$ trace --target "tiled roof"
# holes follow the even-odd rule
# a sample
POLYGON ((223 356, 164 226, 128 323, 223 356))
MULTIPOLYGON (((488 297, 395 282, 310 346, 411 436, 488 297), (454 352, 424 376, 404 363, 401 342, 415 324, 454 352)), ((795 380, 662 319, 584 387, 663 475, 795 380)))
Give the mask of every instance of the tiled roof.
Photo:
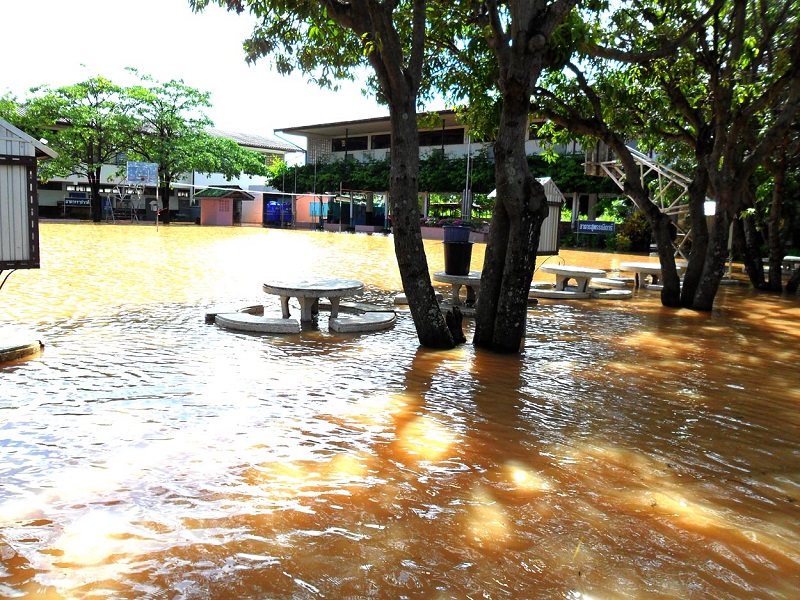
POLYGON ((302 151, 301 148, 289 142, 277 139, 272 137, 226 131, 214 128, 209 128, 206 132, 213 136, 226 138, 232 140, 245 147, 250 148, 283 152, 295 152, 302 151))

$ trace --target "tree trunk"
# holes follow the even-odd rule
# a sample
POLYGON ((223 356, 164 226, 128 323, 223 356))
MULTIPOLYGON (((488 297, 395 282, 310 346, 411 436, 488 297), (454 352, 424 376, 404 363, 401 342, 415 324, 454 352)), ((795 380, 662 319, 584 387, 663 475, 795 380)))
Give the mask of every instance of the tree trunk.
MULTIPOLYGON (((743 241, 739 246, 743 248, 742 254, 744 266, 750 280, 754 288, 760 290, 767 290, 769 289, 764 277, 763 260, 761 249, 762 238, 758 230, 758 227, 753 216, 748 215, 734 221, 734 238, 743 241)), ((780 293, 780 289, 776 290, 780 293)))
POLYGON ((681 284, 675 261, 675 249, 673 244, 672 227, 672 222, 669 216, 660 211, 654 204, 648 203, 658 211, 657 215, 653 215, 651 226, 656 241, 662 275, 661 304, 666 307, 679 308, 681 304, 681 284))
POLYGON ((706 259, 709 240, 709 232, 704 207, 708 185, 708 173, 700 160, 698 165, 695 169, 692 179, 688 189, 691 225, 691 248, 688 258, 688 264, 683 279, 683 284, 681 290, 681 305, 685 307, 691 307, 698 286, 701 279, 706 259))
POLYGON ((727 247, 730 219, 729 213, 730 201, 726 201, 725 197, 717 193, 717 208, 714 218, 714 223, 709 238, 709 242, 703 270, 691 306, 692 310, 711 311, 713 307, 713 303, 721 280, 724 274, 725 265, 727 258, 727 247))
POLYGON ((528 127, 529 93, 524 93, 525 85, 509 91, 505 94, 498 135, 495 145, 495 167, 497 196, 490 228, 481 281, 481 290, 477 308, 474 341, 476 346, 504 353, 519 352, 525 335, 527 320, 527 302, 535 265, 541 226, 547 215, 546 197, 543 188, 530 173, 524 144, 528 127))
POLYGON ((169 207, 170 205, 170 195, 171 179, 164 179, 164 185, 159 187, 160 200, 163 208, 157 218, 164 224, 169 224, 171 220, 169 207))
POLYGON ((785 171, 785 160, 779 159, 770 170, 773 177, 773 185, 772 196, 767 223, 768 227, 769 268, 769 280, 767 289, 778 293, 782 292, 782 264, 785 252, 781 237, 782 199, 784 193, 785 171))
POLYGON ((452 348, 455 344, 440 309, 431 281, 421 233, 421 217, 418 204, 419 170, 419 150, 415 103, 410 95, 405 101, 390 101, 391 141, 391 160, 389 190, 395 251, 404 290, 420 343, 424 346, 432 348, 452 348))
POLYGON ((91 214, 93 222, 97 223, 101 222, 103 215, 103 205, 102 198, 100 194, 100 189, 101 167, 97 167, 95 170, 87 173, 87 177, 91 192, 91 214))
POLYGON ((658 206, 651 201, 649 192, 645 182, 641 178, 640 171, 623 139, 617 134, 607 133, 604 139, 616 154, 621 163, 625 174, 624 193, 631 198, 644 215, 650 226, 656 241, 662 273, 662 282, 661 299, 663 307, 681 307, 680 288, 680 281, 675 262, 672 238, 671 218, 662 212, 658 206))

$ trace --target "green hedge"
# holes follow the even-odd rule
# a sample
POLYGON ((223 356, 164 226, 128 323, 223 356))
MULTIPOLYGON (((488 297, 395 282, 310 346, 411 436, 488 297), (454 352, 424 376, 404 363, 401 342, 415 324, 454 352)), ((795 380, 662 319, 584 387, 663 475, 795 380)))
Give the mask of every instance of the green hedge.
MULTIPOLYGON (((390 165, 388 158, 360 163, 354 159, 315 165, 291 166, 286 174, 275 178, 268 183, 282 191, 304 193, 315 190, 319 193, 336 193, 340 188, 379 191, 387 191, 390 165)), ((534 177, 551 177, 562 192, 569 193, 618 192, 616 185, 608 178, 584 176, 583 155, 562 156, 555 163, 548 163, 540 156, 534 155, 527 158, 534 177)), ((420 162, 420 191, 436 193, 459 192, 465 188, 467 162, 465 158, 444 157, 441 152, 432 152, 423 156, 420 162)), ((471 186, 474 194, 487 194, 495 189, 494 162, 485 151, 471 158, 471 186)))

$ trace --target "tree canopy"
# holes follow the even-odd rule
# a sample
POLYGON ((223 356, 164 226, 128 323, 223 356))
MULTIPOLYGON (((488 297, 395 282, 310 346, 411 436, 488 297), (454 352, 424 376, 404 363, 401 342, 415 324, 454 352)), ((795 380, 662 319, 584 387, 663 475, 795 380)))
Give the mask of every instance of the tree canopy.
POLYGON ((100 190, 101 166, 118 164, 120 158, 158 163, 162 199, 167 201, 172 182, 181 175, 193 171, 205 173, 220 173, 230 179, 243 173, 267 175, 264 156, 241 147, 232 140, 211 136, 205 131, 212 124, 203 111, 211 106, 210 95, 176 80, 160 83, 147 76, 139 76, 141 82, 131 87, 121 87, 98 75, 76 84, 53 89, 46 85, 32 88, 28 97, 21 101, 8 95, 0 99, 0 114, 33 135, 47 139, 48 143, 59 155, 58 159, 46 162, 41 172, 43 178, 77 175, 87 177, 92 191, 92 213, 94 220, 99 221, 102 216, 100 190))
MULTIPOLYGON (((421 95, 426 94, 422 84, 427 49, 428 17, 436 3, 423 0, 398 0, 390 2, 362 0, 352 2, 299 0, 289 3, 279 0, 213 0, 216 4, 238 12, 248 11, 258 18, 258 24, 244 46, 250 61, 269 56, 279 72, 286 73, 298 69, 320 85, 334 86, 337 79, 352 79, 357 69, 368 66, 372 69, 377 98, 389 107, 391 130, 391 156, 388 186, 394 236, 395 252, 410 310, 420 342, 427 347, 448 348, 455 344, 441 312, 431 283, 420 228, 420 214, 417 202, 419 178, 419 135, 416 116, 421 95)), ((212 0, 188 0, 197 11, 205 8, 212 0)))
POLYGON ((799 61, 800 33, 795 16, 800 8, 797 0, 765 3, 754 0, 718 0, 710 4, 680 1, 664 4, 650 1, 621 6, 588 22, 591 36, 582 43, 562 71, 554 71, 539 91, 538 109, 571 133, 604 140, 626 166, 626 190, 648 216, 656 234, 662 266, 673 264, 673 249, 664 218, 649 202, 648 190, 638 180, 624 142, 635 138, 641 148, 655 150, 662 162, 682 160, 691 179, 688 210, 692 236, 688 270, 681 287, 676 273, 666 273, 662 301, 667 305, 710 310, 725 266, 729 225, 733 221, 738 238, 752 250, 744 254, 749 274, 761 273, 761 261, 757 254, 756 226, 747 216, 753 174, 790 135, 800 107, 799 61), (713 227, 708 231, 702 205, 708 194, 718 203, 713 227))

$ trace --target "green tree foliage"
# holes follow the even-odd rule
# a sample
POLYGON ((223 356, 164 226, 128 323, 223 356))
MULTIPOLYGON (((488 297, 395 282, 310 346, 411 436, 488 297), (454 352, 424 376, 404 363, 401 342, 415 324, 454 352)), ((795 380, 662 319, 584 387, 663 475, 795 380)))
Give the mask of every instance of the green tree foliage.
MULTIPOLYGON (((454 342, 441 314, 431 282, 420 231, 417 197, 419 178, 419 136, 416 125, 416 115, 425 63, 428 18, 435 3, 424 0, 397 0, 390 2, 371 0, 347 2, 336 0, 286 2, 282 0, 188 0, 195 10, 201 10, 212 2, 239 12, 248 11, 258 18, 258 25, 244 45, 249 61, 269 56, 280 73, 288 73, 298 69, 322 86, 334 87, 337 79, 353 79, 358 68, 370 66, 374 75, 372 79, 377 98, 389 107, 392 142, 388 189, 393 217, 395 251, 411 313, 421 344, 432 347, 452 347, 454 342)), ((350 182, 346 171, 339 181, 350 182)), ((346 162, 342 166, 346 170, 350 164, 346 162)))
MULTIPOLYGON (((126 151, 127 132, 134 122, 130 109, 124 102, 121 88, 102 77, 94 77, 75 84, 54 89, 47 86, 34 87, 31 91, 31 95, 15 110, 13 120, 30 134, 47 139, 48 143, 59 155, 57 159, 46 162, 41 171, 41 177, 78 175, 87 178, 92 192, 92 218, 98 222, 102 216, 100 190, 101 167, 105 164, 114 164, 116 156, 126 151)), ((6 110, 11 111, 10 104, 13 100, 6 98, 6 110)))
MULTIPOLYGON (((342 188, 385 192, 388 188, 389 159, 374 159, 363 163, 348 158, 347 163, 341 162, 287 166, 286 171, 274 172, 268 180, 270 184, 284 192, 308 193, 315 191, 319 193, 333 193, 342 188)), ((558 157, 554 162, 538 155, 530 155, 527 160, 534 178, 551 177, 562 192, 599 193, 616 193, 619 189, 608 179, 584 175, 584 155, 570 155, 558 157)), ((461 192, 464 188, 467 162, 465 157, 444 157, 441 153, 435 152, 424 155, 420 162, 420 191, 439 193, 461 192)), ((471 157, 471 189, 476 194, 488 194, 495 189, 495 164, 486 151, 471 157)))
POLYGON ((229 181, 243 174, 268 176, 271 172, 262 154, 244 148, 231 139, 213 136, 204 132, 196 137, 191 148, 191 165, 194 171, 207 174, 217 173, 221 174, 229 181))
POLYGON ((500 352, 518 352, 524 339, 528 292, 534 269, 541 226, 548 214, 544 190, 530 171, 525 150, 529 129, 531 95, 543 69, 559 67, 573 42, 571 14, 579 0, 534 0, 526 2, 492 1, 480 2, 452 2, 437 19, 442 25, 441 34, 436 26, 432 28, 432 38, 441 51, 430 59, 429 72, 436 87, 443 90, 454 106, 468 102, 468 111, 464 116, 477 137, 494 141, 496 198, 482 273, 481 298, 477 308, 474 345, 500 352))
MULTIPOLYGON (((671 269, 672 248, 663 217, 648 204, 647 190, 634 190, 634 177, 625 178, 632 198, 643 192, 636 204, 646 211, 659 245, 659 253, 665 272, 662 303, 710 310, 725 266, 729 225, 732 221, 746 246, 757 246, 756 226, 747 219, 735 219, 752 205, 749 179, 788 135, 797 119, 800 97, 800 32, 795 15, 800 11, 799 0, 766 3, 755 0, 717 0, 712 3, 677 2, 666 4, 653 1, 615 6, 615 10, 590 22, 587 31, 593 32, 563 71, 553 73, 543 93, 547 114, 574 134, 596 136, 613 148, 629 174, 637 171, 624 146, 625 139, 638 139, 641 146, 657 150, 662 162, 678 157, 691 166, 688 209, 692 227, 692 246, 682 287, 671 269), (707 195, 713 196, 718 205, 711 231, 707 229, 702 206, 707 195)), ((750 275, 761 273, 761 259, 754 255, 749 261, 744 255, 750 275)))
MULTIPOLYGON (((212 137, 204 130, 213 124, 203 112, 211 106, 210 95, 187 85, 181 80, 172 80, 161 83, 148 76, 141 76, 141 83, 125 90, 126 102, 136 117, 135 127, 128 130, 129 158, 157 164, 161 199, 166 209, 172 183, 183 174, 194 170, 208 173, 219 172, 230 178, 240 175, 243 170, 266 174, 266 166, 259 155, 243 149, 231 140, 212 137)), ((164 220, 169 222, 169 212, 165 211, 164 220)))
POLYGON ((9 95, 0 99, 0 115, 32 135, 46 138, 59 157, 44 164, 40 172, 43 178, 74 175, 86 177, 92 190, 92 217, 97 222, 102 217, 100 190, 101 166, 116 164, 118 156, 125 155, 128 159, 158 163, 159 169, 160 195, 166 203, 172 182, 178 177, 189 172, 220 173, 230 179, 242 174, 264 175, 268 173, 263 155, 243 148, 234 141, 209 135, 205 130, 211 123, 203 111, 210 106, 210 96, 179 81, 160 83, 144 75, 140 84, 130 87, 121 87, 102 77, 95 77, 76 84, 55 89, 45 86, 33 88, 29 97, 21 103, 9 95))

